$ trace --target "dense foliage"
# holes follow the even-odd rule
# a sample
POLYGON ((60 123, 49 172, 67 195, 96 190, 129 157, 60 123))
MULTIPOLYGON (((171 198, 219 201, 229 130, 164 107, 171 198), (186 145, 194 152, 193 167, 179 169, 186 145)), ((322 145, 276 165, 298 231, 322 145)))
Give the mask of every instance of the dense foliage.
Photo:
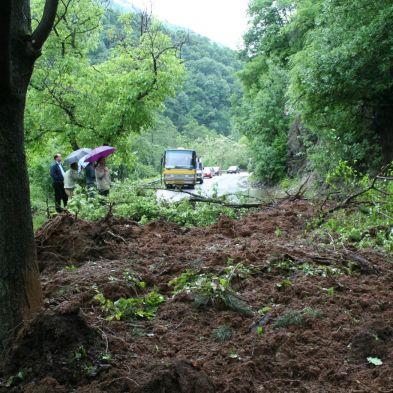
POLYGON ((177 97, 169 99, 166 106, 166 113, 183 134, 194 127, 195 122, 219 133, 228 136, 232 131, 231 119, 232 115, 231 102, 241 96, 241 87, 235 73, 241 69, 242 63, 238 60, 235 52, 211 42, 206 38, 190 33, 187 44, 183 47, 182 56, 187 71, 187 77, 182 91, 177 97))
POLYGON ((355 196, 348 205, 352 208, 350 212, 346 209, 338 209, 324 221, 322 226, 316 232, 318 237, 322 236, 326 240, 335 242, 340 245, 345 243, 367 248, 374 247, 391 252, 393 251, 393 185, 392 181, 393 167, 391 166, 386 169, 387 176, 381 176, 372 178, 368 175, 363 175, 349 166, 347 162, 341 161, 337 167, 328 174, 326 181, 330 195, 329 200, 332 205, 340 206, 337 200, 347 200, 348 196, 355 196))
MULTIPOLYGON (((48 168, 54 153, 60 152, 64 155, 80 147, 93 147, 106 143, 117 147, 117 154, 111 158, 110 166, 116 179, 153 177, 159 175, 162 154, 165 149, 182 146, 196 149, 206 165, 219 165, 225 167, 235 164, 248 167, 248 149, 245 140, 232 132, 231 115, 231 100, 239 100, 241 89, 235 73, 242 66, 235 52, 213 43, 207 39, 160 23, 149 15, 136 10, 130 13, 108 8, 105 0, 68 0, 60 4, 55 28, 38 62, 29 91, 26 115, 26 139, 33 204, 34 209, 46 209, 45 201, 52 198, 51 182, 48 176, 48 168)), ((42 12, 44 0, 33 0, 33 20, 42 12)))
POLYGON ((266 181, 272 183, 277 181, 288 173, 293 174, 306 166, 320 174, 325 174, 337 164, 340 159, 344 159, 359 169, 372 170, 383 162, 388 164, 393 158, 393 132, 392 128, 393 98, 392 82, 393 60, 392 54, 393 34, 390 27, 393 10, 392 2, 380 0, 375 2, 330 0, 251 0, 249 8, 251 23, 245 38, 244 56, 248 63, 240 74, 245 90, 245 95, 237 115, 238 128, 250 139, 257 175, 266 181))
POLYGON ((118 217, 125 217, 130 218, 143 224, 156 220, 163 220, 176 223, 182 226, 190 227, 195 226, 205 226, 213 224, 223 215, 233 218, 237 218, 246 212, 242 209, 235 209, 222 206, 218 204, 200 203, 192 204, 187 198, 175 203, 159 199, 157 204, 156 190, 148 189, 144 183, 126 181, 115 183, 108 199, 99 196, 89 197, 84 188, 78 188, 75 195, 70 202, 68 206, 69 211, 79 217, 90 220, 95 220, 105 217, 109 212, 118 217))

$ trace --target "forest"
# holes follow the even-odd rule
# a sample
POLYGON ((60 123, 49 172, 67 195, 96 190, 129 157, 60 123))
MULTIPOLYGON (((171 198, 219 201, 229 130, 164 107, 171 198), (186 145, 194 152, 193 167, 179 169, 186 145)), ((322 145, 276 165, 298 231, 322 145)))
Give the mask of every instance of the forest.
POLYGON ((152 11, 118 5, 128 3, 109 0, 4 0, 0 6, 0 275, 0 393, 132 392, 136 393, 393 392, 393 3, 388 0, 248 0, 248 28, 237 51, 185 28, 159 20, 152 11))
MULTIPOLYGON (((118 147, 116 167, 120 178, 142 179, 157 176, 160 170, 160 159, 166 147, 192 146, 204 157, 205 165, 217 164, 228 168, 234 153, 236 162, 246 168, 248 161, 248 151, 245 141, 232 128, 232 101, 240 99, 241 85, 235 74, 241 69, 241 62, 234 51, 215 44, 208 39, 172 26, 164 26, 147 14, 123 14, 111 8, 101 6, 90 0, 83 7, 83 15, 78 17, 80 22, 69 27, 62 19, 56 28, 57 34, 51 36, 39 61, 29 88, 26 118, 26 141, 34 203, 52 194, 50 178, 44 183, 54 150, 68 152, 81 147, 108 143, 118 147), (122 75, 118 74, 119 67, 131 69, 122 75), (134 55, 138 58, 134 65, 131 59, 134 55), (141 29, 149 29, 141 35, 141 29)), ((67 12, 78 13, 83 3, 71 2, 67 12)), ((37 1, 36 7, 42 6, 42 1, 37 1)))

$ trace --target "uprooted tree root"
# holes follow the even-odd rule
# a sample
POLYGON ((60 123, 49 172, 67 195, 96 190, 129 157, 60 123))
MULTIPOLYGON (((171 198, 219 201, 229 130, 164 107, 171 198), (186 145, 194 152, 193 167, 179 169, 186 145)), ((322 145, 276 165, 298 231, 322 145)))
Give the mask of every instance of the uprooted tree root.
POLYGON ((212 392, 239 393, 272 392, 370 392, 389 392, 393 387, 393 311, 391 297, 393 289, 393 270, 389 256, 370 250, 357 250, 352 247, 333 247, 322 239, 308 237, 304 231, 318 209, 303 199, 247 215, 237 221, 223 216, 216 224, 206 228, 182 228, 175 224, 159 221, 142 226, 130 220, 111 217, 92 223, 64 214, 47 223, 36 235, 45 301, 44 313, 18 337, 1 378, 0 391, 39 393, 46 392, 158 392, 212 392), (174 297, 170 282, 188 270, 200 275, 217 276, 239 263, 246 269, 230 285, 253 312, 247 314, 220 307, 211 302, 197 308, 187 292, 174 297), (165 295, 165 299, 153 318, 114 318, 95 298, 98 292, 112 303, 121 298, 142 298, 153 290, 165 295), (223 340, 217 340, 217 333, 224 328, 231 333, 223 340), (381 360, 382 366, 372 365, 366 358, 381 360))

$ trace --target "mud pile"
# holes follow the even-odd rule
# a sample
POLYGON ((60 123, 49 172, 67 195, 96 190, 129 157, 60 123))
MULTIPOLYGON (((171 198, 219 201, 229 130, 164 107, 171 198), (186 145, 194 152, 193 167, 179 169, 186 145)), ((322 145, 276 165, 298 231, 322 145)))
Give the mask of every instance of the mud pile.
POLYGON ((59 216, 39 230, 36 237, 45 299, 45 312, 18 340, 6 370, 1 377, 7 379, 24 369, 25 376, 7 389, 17 392, 157 392, 190 393, 222 392, 229 393, 280 392, 393 392, 393 265, 389 256, 369 250, 357 250, 347 245, 339 248, 308 237, 305 230, 313 215, 313 206, 306 201, 297 201, 264 211, 252 213, 237 222, 223 216, 218 223, 208 228, 185 229, 165 222, 155 222, 143 227, 129 220, 109 218, 95 223, 86 222, 67 215, 59 216), (173 296, 169 282, 187 270, 205 274, 219 274, 229 264, 241 263, 253 272, 236 281, 234 289, 253 311, 251 315, 213 306, 197 307, 188 296, 173 296), (142 296, 154 289, 167 297, 153 319, 106 320, 107 315, 94 297, 100 292, 109 300, 142 296), (43 323, 42 318, 57 322, 61 332, 52 329, 54 323, 43 323), (383 363, 376 367, 367 358, 377 358, 383 363), (227 331, 226 337, 217 335, 217 331, 227 331), (134 282, 144 282, 143 288, 134 282), (71 333, 64 336, 63 329, 71 333))

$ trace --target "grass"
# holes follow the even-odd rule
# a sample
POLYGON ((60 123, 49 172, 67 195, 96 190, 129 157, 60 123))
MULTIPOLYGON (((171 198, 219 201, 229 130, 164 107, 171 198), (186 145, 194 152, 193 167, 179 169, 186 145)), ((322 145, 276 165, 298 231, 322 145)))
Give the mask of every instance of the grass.
POLYGON ((291 310, 285 313, 276 320, 274 324, 274 328, 279 328, 291 326, 303 326, 308 319, 313 319, 321 317, 322 313, 320 311, 307 307, 301 310, 291 310))
POLYGON ((230 340, 232 336, 232 328, 228 325, 221 325, 214 329, 212 333, 212 337, 215 341, 220 342, 225 342, 230 340))

